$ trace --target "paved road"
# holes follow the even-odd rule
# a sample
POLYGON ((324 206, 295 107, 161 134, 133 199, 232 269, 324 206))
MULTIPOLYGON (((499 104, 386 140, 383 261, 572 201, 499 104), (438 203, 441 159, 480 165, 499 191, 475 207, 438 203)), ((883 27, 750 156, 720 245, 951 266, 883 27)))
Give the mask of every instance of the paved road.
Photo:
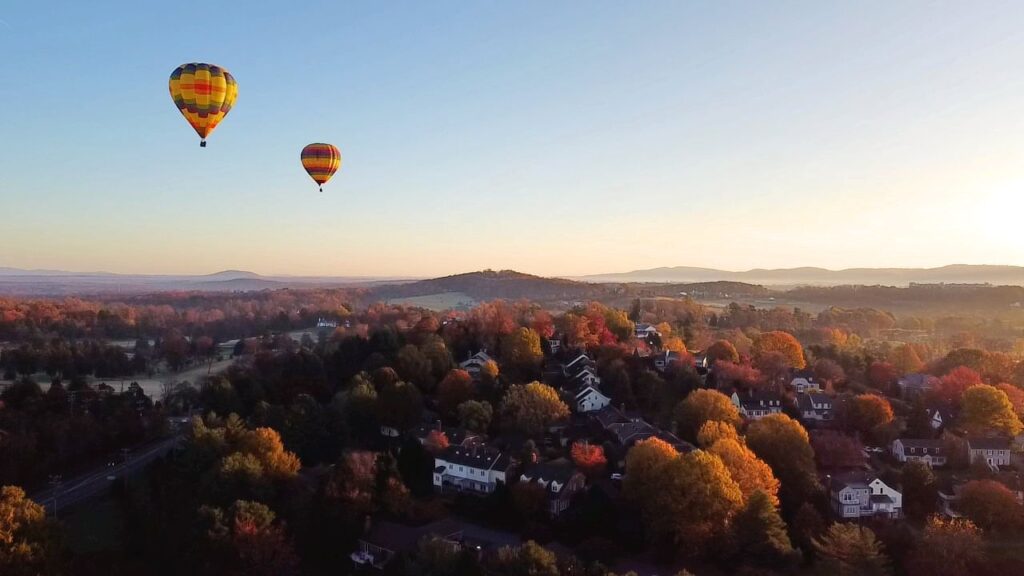
POLYGON ((109 477, 119 478, 136 474, 149 463, 168 452, 178 445, 184 435, 180 433, 172 437, 138 448, 129 454, 127 461, 112 467, 105 465, 71 479, 63 479, 59 487, 47 489, 31 495, 32 500, 44 506, 48 513, 56 514, 63 508, 108 493, 113 482, 109 477))

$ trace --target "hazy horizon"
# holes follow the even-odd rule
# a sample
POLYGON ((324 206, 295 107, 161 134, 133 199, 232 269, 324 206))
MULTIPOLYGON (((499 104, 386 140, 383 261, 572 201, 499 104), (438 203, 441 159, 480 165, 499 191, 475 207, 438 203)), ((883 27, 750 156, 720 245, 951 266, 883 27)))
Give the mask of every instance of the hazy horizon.
POLYGON ((0 101, 29 103, 0 107, 0 189, 5 219, 0 231, 0 266, 142 274, 206 274, 231 268, 269 275, 434 277, 489 268, 552 276, 579 276, 685 265, 736 271, 763 268, 937 267, 956 262, 1024 265, 1024 239, 1017 222, 1024 203, 1024 94, 1023 4, 1009 2, 868 4, 619 2, 482 4, 458 2, 371 4, 316 2, 290 7, 258 2, 208 18, 209 3, 185 2, 151 7, 120 1, 97 6, 61 0, 0 8, 0 43, 13 83, 0 84, 0 101), (238 103, 202 150, 167 94, 167 74, 190 60, 225 66, 239 81, 238 103), (301 146, 318 141, 335 143, 344 155, 342 169, 320 194, 298 164, 301 146))

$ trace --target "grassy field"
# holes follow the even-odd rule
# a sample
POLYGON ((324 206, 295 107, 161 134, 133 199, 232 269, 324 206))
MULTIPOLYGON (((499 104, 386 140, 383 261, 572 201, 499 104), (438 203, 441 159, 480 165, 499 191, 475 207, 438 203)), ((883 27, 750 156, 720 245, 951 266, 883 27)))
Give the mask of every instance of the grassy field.
POLYGON ((465 308, 474 306, 477 302, 472 297, 460 292, 448 292, 422 296, 392 299, 388 301, 389 303, 426 308, 432 310, 439 311, 457 308, 465 308))

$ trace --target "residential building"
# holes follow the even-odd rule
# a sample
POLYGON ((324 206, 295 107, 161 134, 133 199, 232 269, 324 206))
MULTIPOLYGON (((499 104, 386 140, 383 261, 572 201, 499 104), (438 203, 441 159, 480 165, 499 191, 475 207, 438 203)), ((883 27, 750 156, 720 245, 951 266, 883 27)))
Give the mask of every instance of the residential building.
POLYGON ((830 488, 830 501, 834 512, 840 519, 854 519, 872 517, 900 518, 902 511, 902 494, 885 483, 873 473, 851 472, 831 479, 830 488))
POLYGON ((653 325, 645 323, 639 323, 635 325, 635 337, 640 340, 646 340, 653 336, 661 336, 658 330, 653 325))
POLYGON ((493 360, 487 353, 485 350, 481 350, 464 361, 459 364, 460 368, 467 371, 474 379, 478 379, 484 365, 488 362, 493 360))
POLYGON ((802 422, 816 423, 831 422, 834 418, 834 411, 833 400, 831 396, 822 393, 812 392, 797 393, 796 399, 798 408, 802 422))
POLYGON ((430 537, 436 538, 451 547, 452 551, 468 550, 480 555, 507 546, 517 546, 521 541, 517 535, 506 532, 486 528, 454 518, 446 518, 421 526, 408 526, 394 522, 382 521, 372 521, 365 535, 358 540, 356 549, 349 557, 357 568, 364 569, 368 568, 383 570, 396 556, 416 553, 421 540, 430 537))
POLYGON ((1011 462, 1011 443, 1009 438, 968 438, 967 442, 970 462, 983 461, 987 463, 989 467, 996 469, 1001 466, 1009 466, 1011 462))
POLYGON ((560 515, 568 508, 574 495, 582 490, 585 486, 585 479, 582 473, 576 469, 570 461, 564 458, 531 465, 520 476, 520 482, 531 482, 543 487, 547 502, 547 512, 554 517, 560 515))
POLYGON ((572 394, 573 398, 572 404, 577 412, 585 413, 600 410, 610 405, 611 399, 603 394, 593 385, 585 383, 581 383, 572 394))
POLYGON ((790 384, 797 393, 816 392, 821 392, 821 388, 820 384, 815 378, 813 371, 809 370, 799 370, 792 373, 790 384))
POLYGON ((657 370, 663 372, 682 360, 682 356, 677 352, 666 350, 654 356, 654 365, 657 370))
POLYGON ((901 396, 905 399, 909 399, 925 393, 933 389, 939 382, 935 376, 919 373, 908 374, 900 378, 897 383, 901 396))
POLYGON ((894 458, 901 463, 917 461, 923 462, 930 467, 946 465, 947 459, 942 441, 935 439, 910 439, 900 438, 892 442, 891 452, 894 458))
POLYGON ((481 435, 456 426, 443 426, 439 420, 432 424, 424 424, 420 426, 413 431, 414 435, 421 444, 425 442, 430 433, 436 430, 443 432, 448 441, 449 446, 466 446, 476 443, 482 443, 484 439, 481 435))
POLYGON ((442 491, 451 491, 481 494, 488 494, 494 491, 499 483, 505 484, 512 465, 511 459, 506 453, 487 445, 472 444, 468 446, 450 446, 435 458, 435 467, 433 477, 434 487, 442 491))
POLYGON ((928 413, 931 427, 935 430, 943 430, 948 424, 952 424, 955 418, 950 411, 942 408, 929 408, 928 413))
POLYGON ((780 395, 772 392, 751 390, 743 393, 733 392, 732 397, 732 402, 743 416, 749 419, 759 419, 770 414, 782 413, 782 399, 780 395))

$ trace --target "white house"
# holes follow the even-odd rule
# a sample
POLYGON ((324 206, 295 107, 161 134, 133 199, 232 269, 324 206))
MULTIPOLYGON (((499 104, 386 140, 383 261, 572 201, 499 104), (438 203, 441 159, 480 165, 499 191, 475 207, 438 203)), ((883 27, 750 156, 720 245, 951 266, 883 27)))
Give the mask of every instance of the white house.
POLYGON ((435 467, 433 475, 433 483, 436 489, 443 491, 451 491, 484 494, 492 493, 500 482, 504 484, 511 467, 511 461, 508 455, 490 446, 476 444, 468 446, 450 446, 435 458, 435 467))
POLYGON ((601 381, 594 367, 588 365, 583 367, 581 370, 574 375, 570 377, 570 381, 575 384, 578 385, 599 386, 601 381))
POLYGON ((611 399, 603 394, 594 386, 587 384, 582 384, 577 390, 574 395, 574 406, 577 412, 584 413, 600 410, 610 405, 611 399))
POLYGON ((951 413, 943 409, 934 408, 928 410, 928 413, 931 427, 936 430, 944 429, 947 424, 951 424, 954 422, 954 418, 951 413))
POLYGON ((969 459, 972 463, 979 460, 986 462, 990 468, 995 468, 1002 466, 1008 466, 1011 462, 1010 440, 1006 438, 969 438, 967 442, 969 454, 969 459))
POLYGON ((735 392, 731 395, 732 402, 743 416, 749 419, 759 419, 765 416, 782 412, 782 399, 778 394, 751 390, 742 394, 735 392))
POLYGON ((947 459, 941 440, 921 439, 905 439, 901 438, 893 441, 891 449, 891 453, 896 460, 902 463, 917 461, 923 462, 930 467, 946 465, 947 459))
POLYGON ((821 392, 821 387, 819 383, 815 378, 813 372, 807 370, 793 372, 790 384, 797 393, 814 392, 821 392))
POLYGON ((481 350, 466 360, 459 364, 460 368, 467 371, 474 379, 478 378, 483 367, 487 362, 492 361, 492 358, 487 354, 485 350, 481 350))
POLYGON ((893 518, 900 518, 902 511, 902 494, 885 483, 875 475, 857 472, 833 478, 830 488, 830 499, 833 510, 840 519, 853 519, 877 516, 893 518))
POLYGON ((661 336, 658 331, 653 325, 645 323, 639 323, 635 325, 635 337, 641 340, 645 340, 652 336, 661 336))
POLYGON ((567 376, 573 376, 586 367, 594 368, 596 365, 592 359, 590 359, 588 355, 584 353, 580 353, 569 362, 563 365, 563 373, 567 376))

